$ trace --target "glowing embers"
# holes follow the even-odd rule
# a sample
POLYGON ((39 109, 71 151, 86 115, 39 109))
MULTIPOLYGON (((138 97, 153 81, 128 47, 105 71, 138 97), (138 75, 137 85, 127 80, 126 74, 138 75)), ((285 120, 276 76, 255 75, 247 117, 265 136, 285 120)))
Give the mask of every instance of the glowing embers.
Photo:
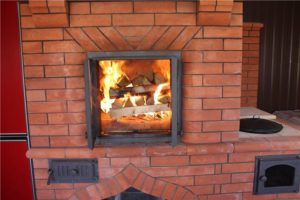
POLYGON ((101 122, 102 132, 134 132, 161 131, 161 130, 170 131, 171 117, 172 117, 171 104, 172 98, 170 80, 171 76, 170 72, 171 64, 170 59, 154 60, 131 59, 133 60, 100 60, 98 63, 100 68, 99 73, 100 79, 100 96, 101 122))

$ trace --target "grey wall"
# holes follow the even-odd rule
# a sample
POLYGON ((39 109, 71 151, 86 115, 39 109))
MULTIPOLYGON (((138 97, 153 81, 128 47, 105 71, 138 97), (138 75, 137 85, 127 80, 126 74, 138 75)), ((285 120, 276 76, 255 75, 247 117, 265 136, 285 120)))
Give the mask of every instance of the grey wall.
POLYGON ((264 26, 261 33, 259 85, 258 106, 260 108, 267 111, 272 112, 276 110, 300 109, 300 2, 292 1, 279 2, 269 1, 244 1, 244 22, 262 22, 264 26))

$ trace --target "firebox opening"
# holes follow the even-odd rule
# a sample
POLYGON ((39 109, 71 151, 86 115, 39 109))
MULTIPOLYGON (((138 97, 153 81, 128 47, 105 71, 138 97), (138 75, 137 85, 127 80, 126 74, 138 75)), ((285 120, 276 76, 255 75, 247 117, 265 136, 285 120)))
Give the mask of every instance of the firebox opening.
POLYGON ((105 200, 162 200, 162 199, 148 194, 144 193, 139 190, 136 189, 132 187, 129 188, 123 192, 115 196, 111 197, 105 200))
POLYGON ((94 144, 146 143, 159 142, 170 142, 173 146, 178 143, 181 132, 181 51, 121 51, 119 52, 94 52, 88 53, 88 58, 85 64, 85 79, 86 111, 88 146, 93 149, 94 144))
POLYGON ((105 136, 112 135, 134 134, 145 133, 153 133, 170 134, 171 130, 172 109, 171 106, 172 101, 171 78, 171 59, 128 59, 124 60, 98 60, 99 70, 99 93, 100 111, 101 135, 105 136))
POLYGON ((292 186, 294 183, 295 172, 295 168, 291 166, 287 165, 275 165, 277 166, 273 166, 267 169, 266 172, 267 181, 264 183, 265 187, 269 187, 288 186, 292 186))

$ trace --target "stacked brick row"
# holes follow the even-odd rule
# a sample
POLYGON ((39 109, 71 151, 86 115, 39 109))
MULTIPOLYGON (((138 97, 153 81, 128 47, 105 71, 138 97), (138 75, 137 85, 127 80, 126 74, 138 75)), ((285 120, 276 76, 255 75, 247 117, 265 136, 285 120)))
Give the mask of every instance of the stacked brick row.
POLYGON ((260 31, 263 26, 261 23, 243 23, 243 47, 242 82, 241 105, 241 106, 248 107, 257 107, 258 86, 259 76, 258 77, 259 71, 259 51, 260 35, 260 31))

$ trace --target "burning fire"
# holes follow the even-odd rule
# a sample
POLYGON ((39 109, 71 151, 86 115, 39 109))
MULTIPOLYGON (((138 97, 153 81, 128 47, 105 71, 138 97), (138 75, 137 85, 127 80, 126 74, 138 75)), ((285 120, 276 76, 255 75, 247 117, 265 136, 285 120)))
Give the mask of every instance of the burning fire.
POLYGON ((159 100, 160 95, 161 97, 161 92, 163 89, 164 88, 171 85, 170 84, 169 82, 165 82, 167 83, 163 83, 159 85, 158 86, 155 92, 154 93, 153 98, 154 96, 154 104, 161 104, 161 102, 159 100))
POLYGON ((112 103, 114 103, 115 99, 111 99, 109 94, 110 88, 115 88, 120 78, 123 74, 122 70, 121 69, 121 64, 124 62, 120 61, 119 62, 108 60, 110 61, 105 61, 99 61, 99 66, 101 67, 103 75, 104 75, 100 82, 101 89, 104 97, 101 102, 101 110, 102 108, 103 112, 108 113, 109 111, 112 107, 112 103))
POLYGON ((131 74, 126 74, 126 67, 130 65, 124 60, 103 60, 98 63, 101 68, 100 91, 102 95, 102 99, 100 103, 101 109, 104 113, 110 113, 112 116, 112 112, 121 109, 136 107, 136 109, 127 114, 124 109, 124 116, 131 116, 139 117, 144 116, 145 118, 157 118, 155 117, 163 118, 171 116, 171 112, 169 109, 169 105, 171 101, 170 80, 170 60, 159 60, 153 61, 151 68, 152 67, 153 74, 146 74, 151 77, 154 76, 152 80, 143 75, 135 75, 134 79, 131 74), (157 106, 152 105, 160 105, 161 110, 156 110, 157 106), (116 92, 116 94, 112 96, 112 91, 116 92), (154 108, 154 112, 150 110, 154 108))

